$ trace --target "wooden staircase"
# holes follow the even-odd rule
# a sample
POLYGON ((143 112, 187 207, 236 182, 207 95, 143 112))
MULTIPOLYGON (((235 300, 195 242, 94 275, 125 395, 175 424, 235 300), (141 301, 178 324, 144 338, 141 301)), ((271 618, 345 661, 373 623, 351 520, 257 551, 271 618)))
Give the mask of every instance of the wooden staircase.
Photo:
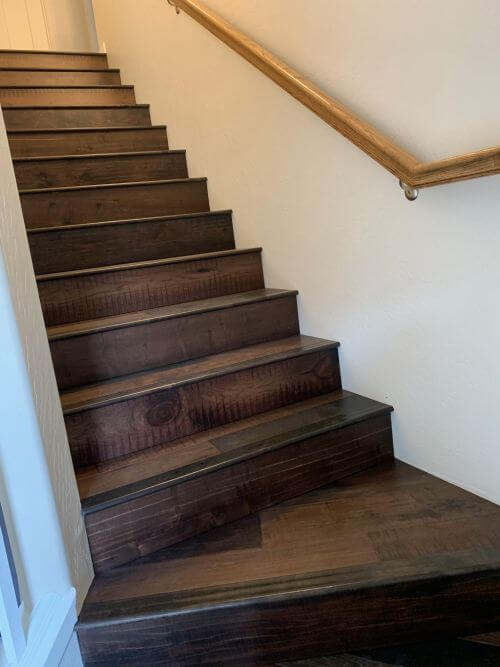
POLYGON ((106 55, 2 51, 0 55, 0 95, 58 384, 97 577, 82 611, 78 631, 86 665, 262 665, 429 638, 500 629, 500 513, 497 507, 392 459, 391 407, 346 391, 341 386, 337 343, 300 334, 295 291, 265 288, 260 248, 235 249, 230 210, 210 211, 206 179, 188 177, 185 151, 169 150, 165 126, 152 126, 148 106, 136 104, 133 86, 122 86, 119 71, 108 68, 106 55))

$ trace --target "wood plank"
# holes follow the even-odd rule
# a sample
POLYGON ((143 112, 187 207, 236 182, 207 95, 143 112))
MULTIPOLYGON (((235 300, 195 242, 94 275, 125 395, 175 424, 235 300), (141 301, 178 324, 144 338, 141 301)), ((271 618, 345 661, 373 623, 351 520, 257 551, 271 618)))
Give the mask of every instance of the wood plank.
POLYGON ((24 219, 27 228, 67 225, 155 216, 203 212, 210 209, 206 178, 184 179, 103 185, 82 186, 57 189, 25 190, 20 192, 20 196, 24 219))
POLYGON ((235 248, 231 211, 216 211, 197 214, 188 214, 123 221, 118 221, 27 230, 33 264, 37 274, 43 274, 129 263, 229 250, 235 248))
POLYGON ((184 179, 188 177, 185 150, 158 150, 113 154, 101 154, 94 156, 83 155, 39 158, 18 158, 13 161, 18 186, 20 190, 83 185, 90 185, 159 180, 184 179))
POLYGON ((164 150, 168 149, 166 130, 165 126, 150 126, 146 127, 120 128, 106 128, 102 129, 92 128, 85 129, 14 131, 8 133, 9 144, 13 158, 49 156, 54 155, 59 156, 64 153, 79 154, 115 153, 128 152, 135 150, 164 150))
POLYGON ((67 431, 74 462, 77 467, 93 464, 144 449, 210 428, 338 389, 340 385, 337 351, 326 342, 302 341, 295 338, 250 347, 172 366, 156 372, 152 371, 79 389, 69 390, 61 394, 67 431))
POLYGON ((14 106, 2 109, 7 131, 15 130, 69 128, 144 126, 151 126, 151 121, 149 109, 149 105, 142 104, 140 105, 129 105, 62 107, 44 107, 14 106))
MULTIPOLYGON (((85 504, 87 530, 95 569, 101 571, 116 566, 229 522, 392 458, 392 443, 389 407, 352 395, 341 394, 335 401, 323 407, 319 421, 317 411, 301 411, 290 418, 280 420, 281 432, 248 445, 220 452, 218 456, 212 453, 192 464, 128 487, 88 500, 85 504), (329 411, 330 420, 325 418, 329 411)), ((217 453, 217 440, 210 440, 212 445, 217 453)), ((273 422, 269 422, 271 434, 273 422)))
POLYGON ((260 248, 241 251, 233 250, 144 262, 48 275, 38 277, 38 288, 46 325, 50 326, 104 317, 240 292, 262 289, 264 285, 260 248))
POLYGON ((17 87, 13 86, 7 87, 0 87, 0 105, 5 106, 31 105, 36 106, 72 106, 91 105, 100 106, 108 104, 134 104, 136 100, 133 86, 119 85, 121 86, 68 87, 44 87, 17 87))
POLYGON ((179 666, 196 664, 251 665, 361 651, 377 645, 393 645, 496 628, 500 623, 500 508, 402 463, 362 473, 207 533, 96 578, 80 618, 78 631, 86 665, 159 665, 171 662, 179 666))
POLYGON ((86 69, 95 69, 99 70, 107 68, 108 64, 107 59, 107 55, 103 53, 88 53, 41 51, 13 50, 0 50, 0 67, 7 68, 14 67, 64 69, 73 69, 77 68, 86 69))
POLYGON ((184 304, 97 320, 49 329, 49 342, 59 389, 102 381, 108 379, 271 340, 297 335, 299 328, 295 293, 276 290, 261 290, 254 292, 220 297, 184 304))
POLYGON ((0 86, 70 86, 117 85, 121 85, 120 71, 116 69, 92 70, 66 70, 44 69, 27 69, 23 68, 13 69, 0 68, 0 86))

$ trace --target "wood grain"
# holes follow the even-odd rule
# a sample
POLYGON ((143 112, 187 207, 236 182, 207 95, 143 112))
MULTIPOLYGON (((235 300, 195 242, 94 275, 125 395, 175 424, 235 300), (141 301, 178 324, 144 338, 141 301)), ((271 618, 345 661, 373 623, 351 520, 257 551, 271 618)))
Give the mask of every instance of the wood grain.
POLYGON ((297 335, 299 331, 295 293, 261 290, 243 294, 222 297, 109 318, 86 323, 87 335, 83 326, 68 325, 49 330, 50 347, 59 389, 97 382, 108 379, 271 340, 297 335))
POLYGON ((267 76, 399 179, 412 186, 419 188, 500 173, 500 146, 477 151, 441 160, 423 163, 380 131, 357 116, 347 107, 332 98, 321 89, 222 18, 198 0, 174 0, 176 5, 267 76))
POLYGON ((98 127, 151 126, 149 105, 113 105, 109 106, 51 107, 41 107, 19 106, 2 109, 7 130, 52 129, 98 127))
POLYGON ((38 279, 38 288, 46 325, 53 326, 66 323, 93 319, 202 299, 264 288, 260 248, 246 251, 224 251, 186 257, 167 259, 93 270, 54 274, 38 279))
MULTIPOLYGON (((205 374, 200 373, 188 381, 168 387, 165 382, 147 388, 147 393, 139 393, 115 402, 89 401, 89 408, 70 411, 65 408, 65 421, 73 459, 76 467, 93 464, 177 439, 200 431, 332 391, 340 387, 337 355, 335 351, 313 352, 272 362, 272 358, 247 363, 247 367, 237 371, 232 366, 205 374)), ((63 394, 63 406, 67 396, 63 394)))
POLYGON ((16 86, 68 86, 117 85, 121 84, 120 71, 115 69, 99 70, 79 70, 29 69, 24 68, 14 69, 4 69, 0 68, 0 86, 7 86, 11 85, 16 86))
POLYGON ((93 105, 97 106, 109 104, 135 104, 135 95, 133 86, 70 87, 11 87, 0 87, 0 105, 5 106, 29 105, 38 106, 68 106, 93 105))
POLYGON ((28 237, 35 273, 39 275, 74 270, 192 255, 233 249, 235 248, 231 211, 216 211, 197 214, 188 214, 123 221, 45 228, 30 230, 28 237))
POLYGON ((0 50, 0 67, 6 68, 21 67, 60 69, 104 69, 108 67, 107 59, 107 55, 103 53, 87 53, 42 51, 10 50, 0 50))
POLYGON ((364 650, 376 646, 392 645, 496 629, 500 624, 500 510, 495 505, 408 466, 400 464, 376 468, 260 512, 258 516, 237 521, 96 578, 80 618, 78 633, 87 665, 197 665, 256 665, 364 650))
POLYGON ((204 212, 210 210, 206 178, 199 178, 117 184, 84 186, 56 189, 24 190, 19 193, 26 227, 30 229, 44 227, 157 216, 204 212))
POLYGON ((108 183, 120 183, 159 180, 182 179, 188 176, 185 150, 167 151, 155 150, 157 151, 136 152, 90 156, 82 155, 67 157, 27 158, 14 160, 14 166, 18 188, 22 190, 108 183))
POLYGON ((165 126, 153 126, 149 127, 90 129, 43 130, 29 131, 12 131, 8 133, 8 139, 13 158, 34 157, 68 154, 75 155, 79 154, 116 153, 138 150, 151 150, 168 149, 167 137, 165 126))

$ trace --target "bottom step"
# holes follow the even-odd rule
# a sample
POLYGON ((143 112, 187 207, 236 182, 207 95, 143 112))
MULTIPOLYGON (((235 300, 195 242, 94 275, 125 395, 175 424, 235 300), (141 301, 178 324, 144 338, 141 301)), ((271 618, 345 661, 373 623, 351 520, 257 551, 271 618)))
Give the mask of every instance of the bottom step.
POLYGON ((77 626, 86 667, 118 665, 128 667, 142 665, 259 665, 364 650, 377 646, 405 644, 435 637, 466 635, 500 629, 500 508, 405 464, 387 464, 265 510, 95 578, 77 626))

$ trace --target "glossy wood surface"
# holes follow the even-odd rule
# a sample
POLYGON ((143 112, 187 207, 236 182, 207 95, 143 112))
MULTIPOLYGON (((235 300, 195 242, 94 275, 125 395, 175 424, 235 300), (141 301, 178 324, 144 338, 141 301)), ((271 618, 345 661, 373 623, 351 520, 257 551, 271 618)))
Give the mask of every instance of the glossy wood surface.
POLYGON ((2 109, 7 130, 50 129, 61 128, 144 126, 151 125, 149 105, 110 105, 112 106, 46 107, 14 106, 2 109))
POLYGON ((26 50, 0 50, 0 67, 7 68, 12 68, 16 67, 29 68, 74 69, 104 69, 108 67, 107 55, 103 53, 85 53, 26 50))
POLYGON ((433 162, 422 162, 383 133, 356 115, 346 106, 339 103, 314 84, 231 24, 226 21, 199 0, 174 0, 176 5, 308 108, 402 181, 415 187, 424 187, 500 173, 500 146, 489 148, 433 162))
POLYGON ((108 86, 80 87, 76 86, 58 87, 54 86, 50 87, 23 87, 0 87, 0 104, 7 107, 22 105, 45 106, 67 106, 119 104, 134 104, 136 100, 134 90, 132 86, 121 85, 123 86, 108 86))
POLYGON ((18 86, 70 86, 77 85, 81 86, 104 85, 117 85, 121 84, 120 72, 117 70, 106 69, 102 70, 73 70, 35 69, 20 68, 14 69, 0 68, 0 86, 7 86, 11 85, 18 86))

